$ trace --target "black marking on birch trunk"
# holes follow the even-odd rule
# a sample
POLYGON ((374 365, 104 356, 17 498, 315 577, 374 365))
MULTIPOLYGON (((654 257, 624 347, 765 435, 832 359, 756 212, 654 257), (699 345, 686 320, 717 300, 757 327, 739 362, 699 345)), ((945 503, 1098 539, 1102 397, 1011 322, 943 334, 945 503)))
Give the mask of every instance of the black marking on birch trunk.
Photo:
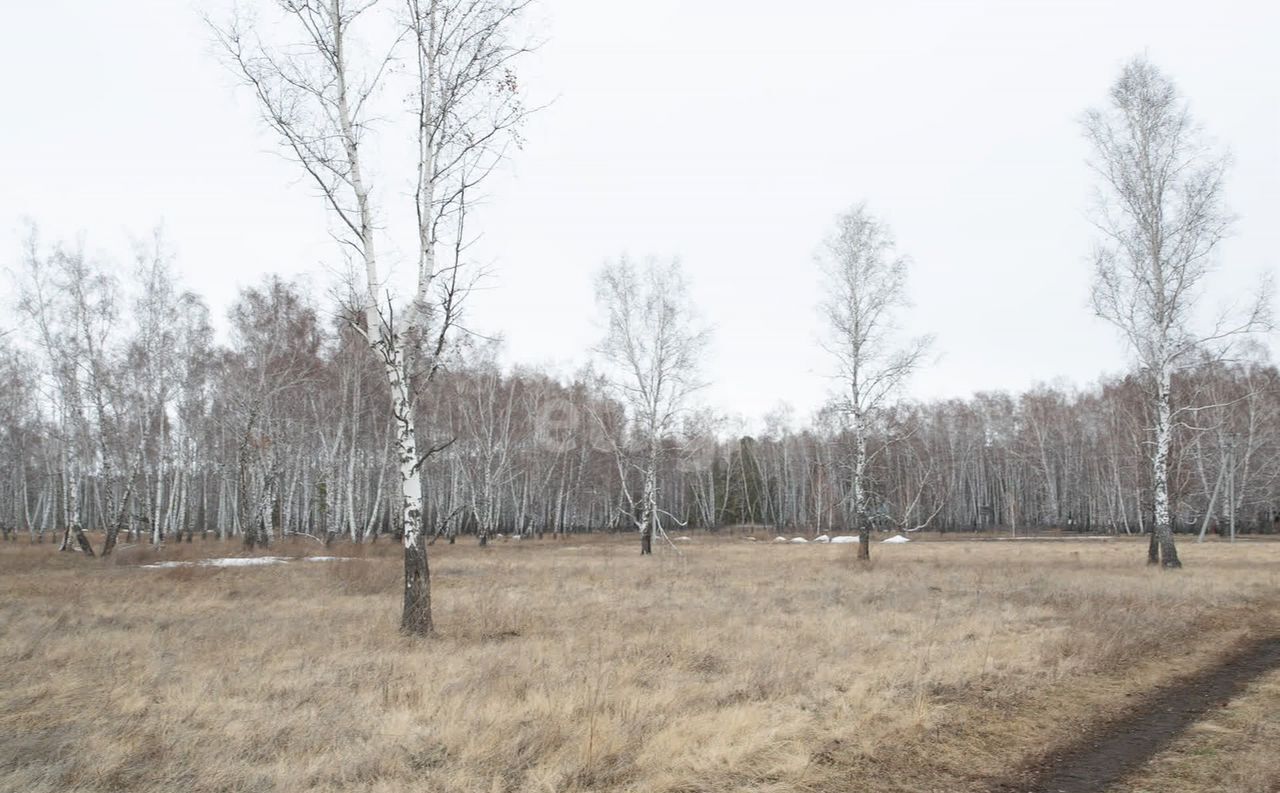
POLYGON ((428 558, 421 534, 415 532, 404 548, 404 592, 401 631, 410 635, 424 636, 433 633, 428 558))

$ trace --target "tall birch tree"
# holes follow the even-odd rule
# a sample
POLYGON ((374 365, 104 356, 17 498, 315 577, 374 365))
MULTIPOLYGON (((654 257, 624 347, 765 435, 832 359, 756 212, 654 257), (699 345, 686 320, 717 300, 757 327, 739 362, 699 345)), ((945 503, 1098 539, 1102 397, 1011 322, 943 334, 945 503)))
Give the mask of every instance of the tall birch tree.
POLYGON ((658 477, 663 455, 663 440, 676 429, 676 422, 688 405, 689 396, 703 385, 698 379, 698 367, 710 333, 699 324, 688 296, 688 288, 678 262, 663 264, 651 259, 641 266, 624 256, 603 266, 596 279, 596 302, 605 324, 605 335, 597 350, 604 362, 610 386, 627 409, 637 448, 628 453, 626 440, 615 441, 621 486, 640 537, 642 554, 651 554, 654 534, 661 533, 658 477), (630 472, 639 473, 642 491, 637 499, 628 481, 630 472))
POLYGON ((1147 563, 1170 569, 1180 567, 1172 531, 1170 497, 1170 459, 1177 422, 1197 405, 1174 405, 1174 374, 1195 364, 1208 349, 1220 357, 1233 340, 1269 326, 1268 284, 1244 314, 1222 314, 1207 328, 1197 327, 1196 309, 1208 276, 1215 268, 1217 252, 1233 221, 1222 200, 1228 157, 1215 151, 1191 116, 1173 81, 1141 56, 1127 63, 1111 88, 1107 105, 1088 111, 1082 124, 1093 151, 1090 163, 1099 180, 1093 219, 1102 236, 1095 249, 1092 305, 1095 313, 1118 329, 1138 362, 1152 419, 1149 434, 1153 520, 1147 563))
POLYGON ((827 326, 825 346, 837 364, 842 391, 836 402, 849 423, 852 446, 849 499, 855 527, 859 536, 858 560, 870 560, 870 529, 868 511, 869 484, 868 465, 875 453, 869 450, 870 425, 926 354, 931 340, 925 336, 900 344, 893 339, 898 329, 895 313, 908 305, 906 290, 908 259, 897 252, 891 231, 861 204, 838 216, 833 229, 817 253, 828 296, 820 307, 827 326))
POLYGON ((353 319, 384 371, 390 393, 399 480, 399 520, 404 550, 404 579, 401 630, 422 636, 432 631, 429 569, 423 529, 422 463, 415 422, 416 398, 438 370, 456 322, 465 283, 458 276, 466 240, 467 198, 502 159, 526 114, 512 65, 526 49, 513 38, 516 24, 530 0, 349 0, 275 0, 282 41, 273 45, 242 15, 213 28, 234 69, 253 90, 265 122, 318 189, 334 219, 340 244, 362 262, 365 279, 359 317, 353 319), (411 250, 415 276, 411 292, 398 298, 386 277, 389 263, 379 257, 386 250, 411 250), (410 198, 414 230, 391 245, 383 214, 404 193, 410 198), (414 158, 391 173, 413 173, 410 186, 375 178, 377 155, 408 147, 414 158), (387 139, 403 127, 387 121, 377 107, 380 98, 405 97, 411 146, 387 139))

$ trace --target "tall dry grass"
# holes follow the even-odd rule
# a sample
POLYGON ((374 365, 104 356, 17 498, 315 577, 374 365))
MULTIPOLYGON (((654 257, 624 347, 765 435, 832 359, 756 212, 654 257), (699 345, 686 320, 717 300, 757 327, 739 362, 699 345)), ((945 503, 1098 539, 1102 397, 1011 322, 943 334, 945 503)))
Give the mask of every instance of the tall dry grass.
MULTIPOLYGON (((1145 568, 1141 543, 919 543, 878 548, 870 569, 856 569, 851 546, 792 546, 700 539, 673 553, 640 559, 628 541, 501 543, 487 550, 464 545, 432 549, 438 636, 422 642, 396 634, 400 567, 394 547, 338 550, 360 558, 257 568, 142 568, 156 553, 131 548, 107 565, 20 543, 0 545, 0 791, 615 791, 975 790, 1124 706, 1126 697, 1212 659, 1249 630, 1258 630, 1280 599, 1280 543, 1186 546, 1184 572, 1165 574, 1145 568)), ((163 551, 164 557, 224 554, 230 549, 198 542, 163 551)), ((314 554, 318 546, 299 544, 285 553, 314 554)))

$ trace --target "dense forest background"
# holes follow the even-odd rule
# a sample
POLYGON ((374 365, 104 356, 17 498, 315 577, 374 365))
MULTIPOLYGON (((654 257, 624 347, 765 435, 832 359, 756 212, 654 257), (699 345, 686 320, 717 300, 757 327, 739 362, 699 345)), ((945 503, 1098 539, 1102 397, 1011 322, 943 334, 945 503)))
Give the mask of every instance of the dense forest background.
MULTIPOLYGON (((228 343, 218 345, 205 301, 183 288, 159 234, 126 263, 95 260, 76 247, 29 244, 18 273, 20 324, 0 341, 0 523, 7 539, 21 531, 39 543, 52 534, 67 543, 70 524, 155 542, 213 535, 267 544, 287 534, 365 542, 397 531, 397 486, 385 377, 360 334, 356 300, 270 276, 242 291, 227 315, 228 343)), ((1060 385, 932 402, 898 401, 877 415, 869 435, 869 517, 876 530, 1009 531, 1044 528, 1134 534, 1151 528, 1149 417, 1137 375, 1119 375, 1080 389, 1060 385)), ((562 374, 500 364, 500 342, 468 335, 443 362, 427 396, 417 400, 428 536, 522 536, 635 528, 626 491, 641 473, 627 458, 639 442, 626 408, 593 370, 562 374)), ((833 406, 806 418, 781 407, 747 434, 744 422, 703 407, 686 413, 665 438, 659 481, 664 526, 712 529, 752 524, 790 533, 850 532, 850 437, 841 412, 833 406)), ((1179 371, 1174 383, 1176 404, 1197 406, 1178 415, 1170 478, 1175 527, 1182 531, 1274 531, 1280 466, 1280 376, 1260 347, 1179 371)))

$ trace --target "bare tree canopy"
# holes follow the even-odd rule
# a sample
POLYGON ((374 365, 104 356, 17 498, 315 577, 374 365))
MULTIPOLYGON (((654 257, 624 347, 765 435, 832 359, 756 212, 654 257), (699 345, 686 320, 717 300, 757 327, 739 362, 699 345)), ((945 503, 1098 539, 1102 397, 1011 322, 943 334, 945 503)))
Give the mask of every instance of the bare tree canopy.
POLYGON ((704 385, 698 378, 698 366, 710 335, 699 323, 680 267, 677 261, 664 264, 652 258, 639 265, 625 256, 603 266, 596 279, 596 300, 606 328, 598 350, 614 393, 627 410, 635 438, 642 451, 632 455, 624 454, 625 441, 616 442, 620 468, 630 464, 643 473, 643 491, 638 500, 625 488, 629 509, 640 533, 642 554, 651 553, 652 536, 662 534, 657 475, 663 451, 662 442, 674 429, 676 420, 688 407, 689 396, 704 385))
POLYGON ((1172 81, 1143 57, 1127 63, 1111 90, 1108 106, 1087 112, 1083 125, 1094 152, 1091 164, 1100 179, 1094 219, 1103 236, 1094 253, 1095 279, 1092 297, 1095 313, 1117 327, 1135 355, 1147 389, 1153 422, 1150 439, 1154 520, 1149 562, 1169 568, 1181 567, 1170 526, 1169 462, 1175 422, 1182 413, 1197 408, 1192 404, 1174 405, 1173 374, 1196 363, 1201 352, 1221 357, 1243 336, 1270 327, 1270 285, 1265 283, 1244 313, 1223 313, 1206 329, 1198 328, 1196 310, 1208 276, 1217 264, 1215 253, 1233 223, 1222 198, 1228 158, 1216 152, 1194 120, 1172 81))

